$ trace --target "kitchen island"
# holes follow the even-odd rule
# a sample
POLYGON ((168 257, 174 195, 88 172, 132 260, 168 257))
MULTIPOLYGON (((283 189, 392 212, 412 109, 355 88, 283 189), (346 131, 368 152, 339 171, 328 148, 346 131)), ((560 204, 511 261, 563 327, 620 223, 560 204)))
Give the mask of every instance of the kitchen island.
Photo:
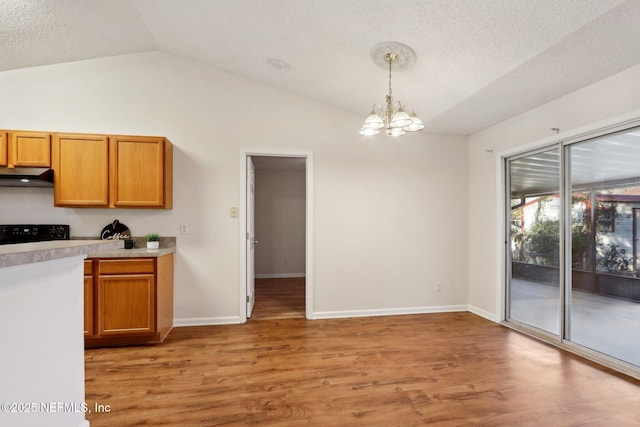
MULTIPOLYGON (((85 402, 84 378, 83 307, 83 263, 87 254, 112 250, 122 247, 123 241, 77 240, 56 241, 18 244, 0 246, 0 337, 2 337, 0 393, 0 424, 9 426, 86 427, 85 413, 93 408, 93 403, 85 402)), ((110 402, 95 402, 105 404, 110 402)))
POLYGON ((123 247, 123 241, 103 240, 57 240, 49 241, 17 244, 11 245, 0 245, 0 268, 41 262, 71 257, 80 255, 84 257, 90 253, 110 251, 116 250, 123 247))

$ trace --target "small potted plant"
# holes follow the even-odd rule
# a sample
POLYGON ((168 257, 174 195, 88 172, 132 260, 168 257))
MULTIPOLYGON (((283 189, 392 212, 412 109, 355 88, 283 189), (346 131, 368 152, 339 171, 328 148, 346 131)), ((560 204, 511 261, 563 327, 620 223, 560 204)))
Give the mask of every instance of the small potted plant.
POLYGON ((159 248, 159 244, 160 236, 158 233, 148 233, 147 235, 146 233, 147 248, 150 249, 157 249, 159 248))

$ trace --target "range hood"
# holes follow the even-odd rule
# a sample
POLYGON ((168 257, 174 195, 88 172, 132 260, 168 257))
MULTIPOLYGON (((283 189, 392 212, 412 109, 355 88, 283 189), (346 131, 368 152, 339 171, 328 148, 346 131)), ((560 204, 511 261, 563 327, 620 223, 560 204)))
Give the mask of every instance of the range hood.
POLYGON ((10 168, 2 167, 0 170, 0 187, 53 187, 53 170, 49 168, 30 168, 22 167, 10 168))

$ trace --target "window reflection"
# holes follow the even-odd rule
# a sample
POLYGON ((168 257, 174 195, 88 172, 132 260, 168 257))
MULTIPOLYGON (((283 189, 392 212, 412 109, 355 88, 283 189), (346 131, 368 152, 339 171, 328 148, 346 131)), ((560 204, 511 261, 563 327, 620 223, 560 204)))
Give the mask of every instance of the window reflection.
POLYGON ((640 365, 640 354, 636 351, 640 346, 640 280, 637 276, 638 266, 638 223, 640 208, 640 136, 634 131, 627 131, 567 146, 571 167, 572 198, 571 203, 571 252, 572 258, 571 291, 567 306, 568 325, 565 329, 565 339, 632 364, 640 365))

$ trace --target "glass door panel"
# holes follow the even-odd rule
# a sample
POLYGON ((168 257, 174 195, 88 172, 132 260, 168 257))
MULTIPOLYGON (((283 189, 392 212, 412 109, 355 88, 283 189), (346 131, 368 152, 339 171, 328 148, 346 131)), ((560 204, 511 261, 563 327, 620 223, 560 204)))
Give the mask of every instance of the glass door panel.
POLYGON ((507 318, 559 336, 560 327, 560 231, 561 207, 559 195, 560 185, 560 149, 552 149, 547 151, 509 160, 507 169, 510 194, 510 229, 509 233, 510 247, 508 258, 510 270, 508 287, 507 318))
POLYGON ((638 211, 640 203, 640 134, 637 129, 597 138, 567 146, 567 155, 570 160, 571 180, 571 246, 572 260, 571 289, 568 293, 564 339, 635 365, 640 366, 640 279, 637 272, 638 242, 638 211))

